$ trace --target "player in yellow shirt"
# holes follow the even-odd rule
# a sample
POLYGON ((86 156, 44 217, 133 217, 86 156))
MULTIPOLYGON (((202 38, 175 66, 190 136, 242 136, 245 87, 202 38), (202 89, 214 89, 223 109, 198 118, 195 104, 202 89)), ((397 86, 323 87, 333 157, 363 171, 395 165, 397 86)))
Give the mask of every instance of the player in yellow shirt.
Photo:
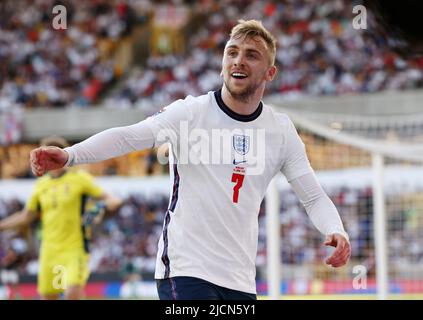
MULTIPOLYGON (((42 299, 58 299, 62 292, 66 299, 79 299, 83 297, 83 290, 89 275, 88 263, 89 259, 89 253, 90 223, 85 223, 92 218, 85 215, 86 203, 88 199, 102 200, 108 209, 115 210, 120 206, 121 200, 105 192, 93 182, 92 176, 85 172, 62 169, 51 171, 37 180, 33 192, 24 209, 0 221, 0 230, 19 227, 29 224, 37 218, 41 218, 41 244, 39 261, 38 290, 42 299)), ((42 140, 41 145, 48 146, 67 147, 67 142, 59 137, 50 137, 42 140)))

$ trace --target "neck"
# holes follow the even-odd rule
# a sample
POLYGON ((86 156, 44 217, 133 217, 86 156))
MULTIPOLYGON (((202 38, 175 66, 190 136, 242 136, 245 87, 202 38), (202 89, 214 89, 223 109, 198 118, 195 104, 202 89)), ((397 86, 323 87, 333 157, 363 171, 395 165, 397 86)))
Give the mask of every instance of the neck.
POLYGON ((239 100, 234 98, 227 89, 225 85, 223 85, 222 90, 222 100, 230 109, 236 113, 243 115, 249 115, 253 113, 257 108, 262 98, 264 92, 264 88, 262 89, 257 89, 255 93, 246 100, 239 100))

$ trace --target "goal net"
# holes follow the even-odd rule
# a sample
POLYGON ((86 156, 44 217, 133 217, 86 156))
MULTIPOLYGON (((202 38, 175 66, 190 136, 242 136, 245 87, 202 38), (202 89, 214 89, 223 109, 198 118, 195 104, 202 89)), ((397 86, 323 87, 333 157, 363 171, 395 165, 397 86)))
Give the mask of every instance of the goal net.
MULTIPOLYGON (((352 247, 352 256, 347 266, 335 269, 323 263, 333 250, 324 246, 322 236, 311 223, 304 209, 284 178, 277 178, 278 197, 267 197, 265 206, 277 204, 280 230, 280 248, 267 250, 267 265, 269 289, 272 281, 276 282, 275 271, 280 274, 281 286, 276 289, 282 295, 315 297, 331 295, 335 297, 380 298, 423 298, 423 178, 423 114, 413 101, 418 101, 419 93, 412 93, 409 100, 400 95, 382 95, 376 99, 365 97, 334 98, 318 102, 322 107, 317 106, 304 108, 300 105, 277 106, 278 111, 287 113, 295 124, 305 144, 310 161, 322 186, 337 207, 349 235, 352 247), (268 263, 278 254, 279 267, 272 270, 268 263)), ((270 249, 274 241, 267 242, 270 249)), ((272 238, 272 232, 266 234, 272 238)), ((270 219, 265 222, 271 224, 270 219)))

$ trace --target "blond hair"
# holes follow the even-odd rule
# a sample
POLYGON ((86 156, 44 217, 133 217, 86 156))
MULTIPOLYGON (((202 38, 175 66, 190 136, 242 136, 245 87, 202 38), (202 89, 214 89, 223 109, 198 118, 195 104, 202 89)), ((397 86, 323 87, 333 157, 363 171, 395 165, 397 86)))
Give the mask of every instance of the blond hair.
POLYGON ((272 67, 275 63, 276 47, 276 40, 274 36, 264 27, 261 21, 255 20, 244 20, 240 19, 242 20, 238 20, 238 24, 233 27, 230 34, 230 38, 236 39, 239 38, 248 38, 261 37, 265 42, 269 50, 269 56, 272 67))

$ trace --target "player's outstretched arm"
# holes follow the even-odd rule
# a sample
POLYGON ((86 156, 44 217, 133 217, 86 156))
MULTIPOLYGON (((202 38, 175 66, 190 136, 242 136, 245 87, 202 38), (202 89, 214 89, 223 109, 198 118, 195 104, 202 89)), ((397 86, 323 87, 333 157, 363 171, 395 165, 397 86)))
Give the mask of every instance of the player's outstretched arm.
POLYGON ((125 127, 111 128, 96 134, 77 144, 63 149, 56 147, 42 147, 35 149, 31 152, 31 167, 34 173, 39 176, 50 170, 58 169, 67 166, 81 164, 98 162, 120 156, 136 150, 141 150, 153 147, 155 142, 154 136, 151 129, 142 121, 137 124, 125 127))
POLYGON ((341 267, 347 263, 351 253, 351 248, 348 235, 345 231, 337 209, 322 188, 316 178, 314 173, 309 173, 289 182, 304 206, 309 217, 317 229, 326 236, 325 245, 332 246, 336 248, 332 255, 324 261, 329 265, 336 267, 341 267))
POLYGON ((305 146, 298 134, 293 123, 289 120, 287 130, 287 157, 281 170, 285 175, 304 207, 310 219, 314 225, 321 233, 327 237, 325 244, 336 247, 332 256, 326 259, 326 263, 335 267, 339 267, 347 263, 351 252, 348 234, 345 232, 342 221, 335 206, 322 188, 316 177, 314 172, 311 167, 305 150, 305 146))
POLYGON ((52 146, 43 146, 30 151, 30 163, 32 172, 37 176, 41 176, 48 171, 58 169, 64 167, 68 159, 68 153, 62 149, 58 147, 52 146))
POLYGON ((37 216, 36 212, 26 209, 21 210, 23 211, 19 211, 1 220, 0 221, 0 231, 16 228, 22 227, 28 225, 33 221, 34 221, 37 216))
MULTIPOLYGON (((39 157, 35 155, 36 160, 33 165, 35 174, 40 175, 53 168, 60 168, 63 166, 71 166, 79 164, 94 163, 120 156, 129 153, 133 151, 146 149, 154 147, 177 138, 180 128, 181 121, 191 121, 194 116, 193 114, 194 104, 183 103, 179 100, 163 109, 168 111, 166 111, 132 125, 124 127, 117 127, 105 130, 92 136, 81 142, 69 147, 63 149, 67 154, 67 160, 61 159, 50 162, 42 161, 38 161, 39 157)), ((66 155, 62 152, 62 156, 66 155)), ((44 158, 40 157, 43 161, 44 158)))

